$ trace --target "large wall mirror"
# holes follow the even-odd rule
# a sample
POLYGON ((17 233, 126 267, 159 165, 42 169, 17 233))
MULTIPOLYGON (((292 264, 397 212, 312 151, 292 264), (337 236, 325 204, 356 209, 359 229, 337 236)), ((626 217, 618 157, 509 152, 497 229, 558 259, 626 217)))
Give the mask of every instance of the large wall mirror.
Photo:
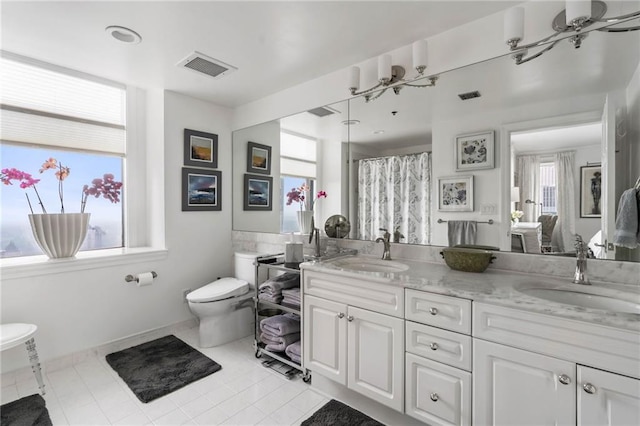
MULTIPOLYGON (((611 34, 592 30, 579 50, 563 40, 548 52, 526 64, 516 65, 509 55, 440 74, 435 87, 421 88, 404 87, 397 96, 391 90, 370 103, 359 97, 328 107, 330 114, 317 118, 309 112, 234 132, 234 230, 281 233, 282 211, 261 212, 243 211, 238 195, 243 194, 241 178, 247 163, 245 147, 248 141, 263 143, 270 131, 277 135, 289 126, 292 133, 314 137, 318 141, 316 187, 327 191, 328 197, 316 204, 316 219, 322 222, 334 214, 344 214, 351 222, 350 238, 371 240, 379 236, 379 227, 388 228, 396 242, 448 246, 447 220, 478 220, 476 243, 535 254, 562 255, 572 252, 568 242, 554 248, 548 239, 547 216, 572 215, 558 227, 580 234, 588 241, 600 234, 598 244, 606 246, 611 243, 616 210, 621 193, 634 185, 640 171, 638 140, 640 132, 640 31, 611 34), (494 160, 492 168, 456 170, 456 141, 467 135, 489 133, 493 135, 494 160), (439 179, 472 177, 474 193, 473 211, 448 211, 440 206, 439 179), (374 219, 371 207, 373 195, 366 195, 368 176, 376 176, 376 185, 381 186, 381 169, 391 174, 406 173, 401 179, 406 185, 380 192, 374 197, 387 203, 374 219), (596 170, 600 172, 598 211, 581 205, 595 200, 590 186, 596 170), (537 173, 524 180, 522 159, 527 156, 538 157, 537 173), (558 161, 571 163, 573 182, 557 177, 566 171, 557 168, 558 161), (540 179, 552 164, 557 179, 551 184, 540 179), (512 234, 523 234, 525 249, 513 244, 512 234), (513 210, 524 214, 517 222, 511 220, 513 210), (574 153, 570 160, 557 160, 566 152, 574 153), (428 184, 420 186, 410 182, 412 175, 418 181, 428 184), (538 242, 527 244, 533 231, 538 242), (556 197, 553 205, 544 200, 556 197), (401 201, 411 201, 412 205, 403 205, 401 201)), ((610 249, 601 251, 598 257, 640 261, 640 250, 610 249)), ((280 188, 276 167, 272 167, 274 189, 282 204, 288 188, 280 188)), ((271 150, 276 165, 278 149, 271 150)))

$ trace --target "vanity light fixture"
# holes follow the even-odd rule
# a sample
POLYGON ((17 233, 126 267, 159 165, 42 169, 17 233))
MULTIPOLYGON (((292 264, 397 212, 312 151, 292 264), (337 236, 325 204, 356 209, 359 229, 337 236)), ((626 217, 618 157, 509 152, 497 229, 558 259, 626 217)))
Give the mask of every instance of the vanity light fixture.
MULTIPOLYGON (((522 64, 538 57, 554 47, 561 40, 555 40, 538 53, 528 56, 528 49, 538 47, 564 33, 576 33, 567 39, 576 49, 581 47, 582 42, 588 34, 581 33, 582 30, 597 22, 603 23, 616 24, 635 17, 640 17, 640 11, 635 12, 615 17, 603 18, 607 11, 607 6, 603 1, 595 0, 566 0, 566 9, 555 16, 552 22, 552 27, 555 32, 547 37, 535 42, 520 46, 519 42, 524 38, 524 7, 516 7, 508 10, 505 15, 504 24, 504 37, 507 44, 514 53, 513 57, 517 65, 522 64)), ((640 30, 640 25, 630 27, 612 28, 598 28, 597 31, 610 32, 624 32, 640 30)))
POLYGON ((142 41, 142 37, 136 32, 128 28, 120 26, 109 26, 105 28, 105 31, 115 39, 123 43, 128 44, 138 44, 142 41))
POLYGON ((424 76, 424 72, 427 66, 427 42, 424 40, 418 40, 412 44, 413 61, 413 65, 418 75, 408 80, 404 79, 405 73, 404 67, 397 65, 392 65, 391 55, 386 54, 382 55, 378 58, 378 84, 366 90, 359 91, 360 81, 360 68, 355 66, 350 69, 349 80, 349 90, 352 96, 364 95, 365 101, 368 102, 375 100, 385 93, 388 88, 392 88, 395 94, 399 94, 403 86, 416 87, 430 87, 435 86, 438 76, 432 76, 427 78, 428 82, 425 84, 419 84, 413 83, 424 76), (374 95, 372 92, 380 88, 384 88, 374 95))

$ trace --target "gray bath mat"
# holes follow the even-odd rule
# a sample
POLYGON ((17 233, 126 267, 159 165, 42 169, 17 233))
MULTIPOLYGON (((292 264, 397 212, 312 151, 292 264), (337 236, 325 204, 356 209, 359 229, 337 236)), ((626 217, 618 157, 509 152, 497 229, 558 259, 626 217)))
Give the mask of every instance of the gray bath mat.
POLYGON ((324 426, 328 425, 335 426, 383 426, 385 425, 369 417, 361 412, 350 407, 336 400, 333 399, 318 410, 309 418, 302 422, 301 426, 324 426))
POLYGON ((48 411, 45 405, 45 401, 40 394, 34 394, 9 403, 5 404, 0 407, 0 424, 4 426, 51 426, 52 424, 48 411))
POLYGON ((140 400, 145 403, 168 394, 193 382, 216 372, 221 369, 220 365, 204 355, 173 335, 164 337, 117 352, 107 355, 106 360, 140 400))

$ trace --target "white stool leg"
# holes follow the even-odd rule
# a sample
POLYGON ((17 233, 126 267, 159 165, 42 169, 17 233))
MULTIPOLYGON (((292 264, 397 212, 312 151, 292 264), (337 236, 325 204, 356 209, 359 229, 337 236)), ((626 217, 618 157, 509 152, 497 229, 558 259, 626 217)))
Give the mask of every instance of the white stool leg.
POLYGON ((30 363, 31 363, 32 369, 38 383, 42 395, 45 395, 45 387, 42 376, 41 368, 37 352, 34 338, 32 338, 25 343, 26 345, 30 363))

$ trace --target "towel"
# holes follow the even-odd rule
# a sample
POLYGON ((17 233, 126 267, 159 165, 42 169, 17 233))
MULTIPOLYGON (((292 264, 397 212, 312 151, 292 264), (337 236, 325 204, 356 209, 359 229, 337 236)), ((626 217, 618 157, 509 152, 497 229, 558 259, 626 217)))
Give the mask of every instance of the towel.
POLYGON ((281 352, 285 351, 288 346, 295 342, 300 340, 300 333, 294 333, 282 336, 274 336, 268 333, 264 332, 260 334, 260 340, 266 344, 266 349, 273 351, 281 352))
POLYGON ((272 295, 269 293, 262 293, 262 292, 258 294, 258 299, 267 301, 278 304, 283 301, 283 296, 279 295, 272 295))
POLYGON ((459 244, 470 244, 472 245, 476 243, 477 223, 476 221, 456 221, 448 220, 448 236, 449 246, 452 247, 459 244))
POLYGON ((286 347, 285 352, 288 357, 292 360, 299 363, 301 362, 301 350, 300 341, 291 344, 286 347))
POLYGON ((277 276, 266 281, 259 286, 260 292, 275 294, 279 293, 284 289, 286 289, 300 286, 300 273, 286 273, 281 275, 277 276))
POLYGON ((281 291, 283 296, 282 303, 284 305, 288 305, 294 307, 300 307, 301 303, 300 288, 294 288, 292 289, 286 289, 281 291))
POLYGON ((638 197, 638 190, 632 188, 623 192, 619 202, 613 241, 613 245, 634 249, 640 244, 640 224, 639 211, 640 209, 638 197))
POLYGON ((273 336, 283 336, 294 333, 300 333, 300 318, 298 315, 287 313, 287 314, 271 316, 260 321, 260 330, 273 336))

